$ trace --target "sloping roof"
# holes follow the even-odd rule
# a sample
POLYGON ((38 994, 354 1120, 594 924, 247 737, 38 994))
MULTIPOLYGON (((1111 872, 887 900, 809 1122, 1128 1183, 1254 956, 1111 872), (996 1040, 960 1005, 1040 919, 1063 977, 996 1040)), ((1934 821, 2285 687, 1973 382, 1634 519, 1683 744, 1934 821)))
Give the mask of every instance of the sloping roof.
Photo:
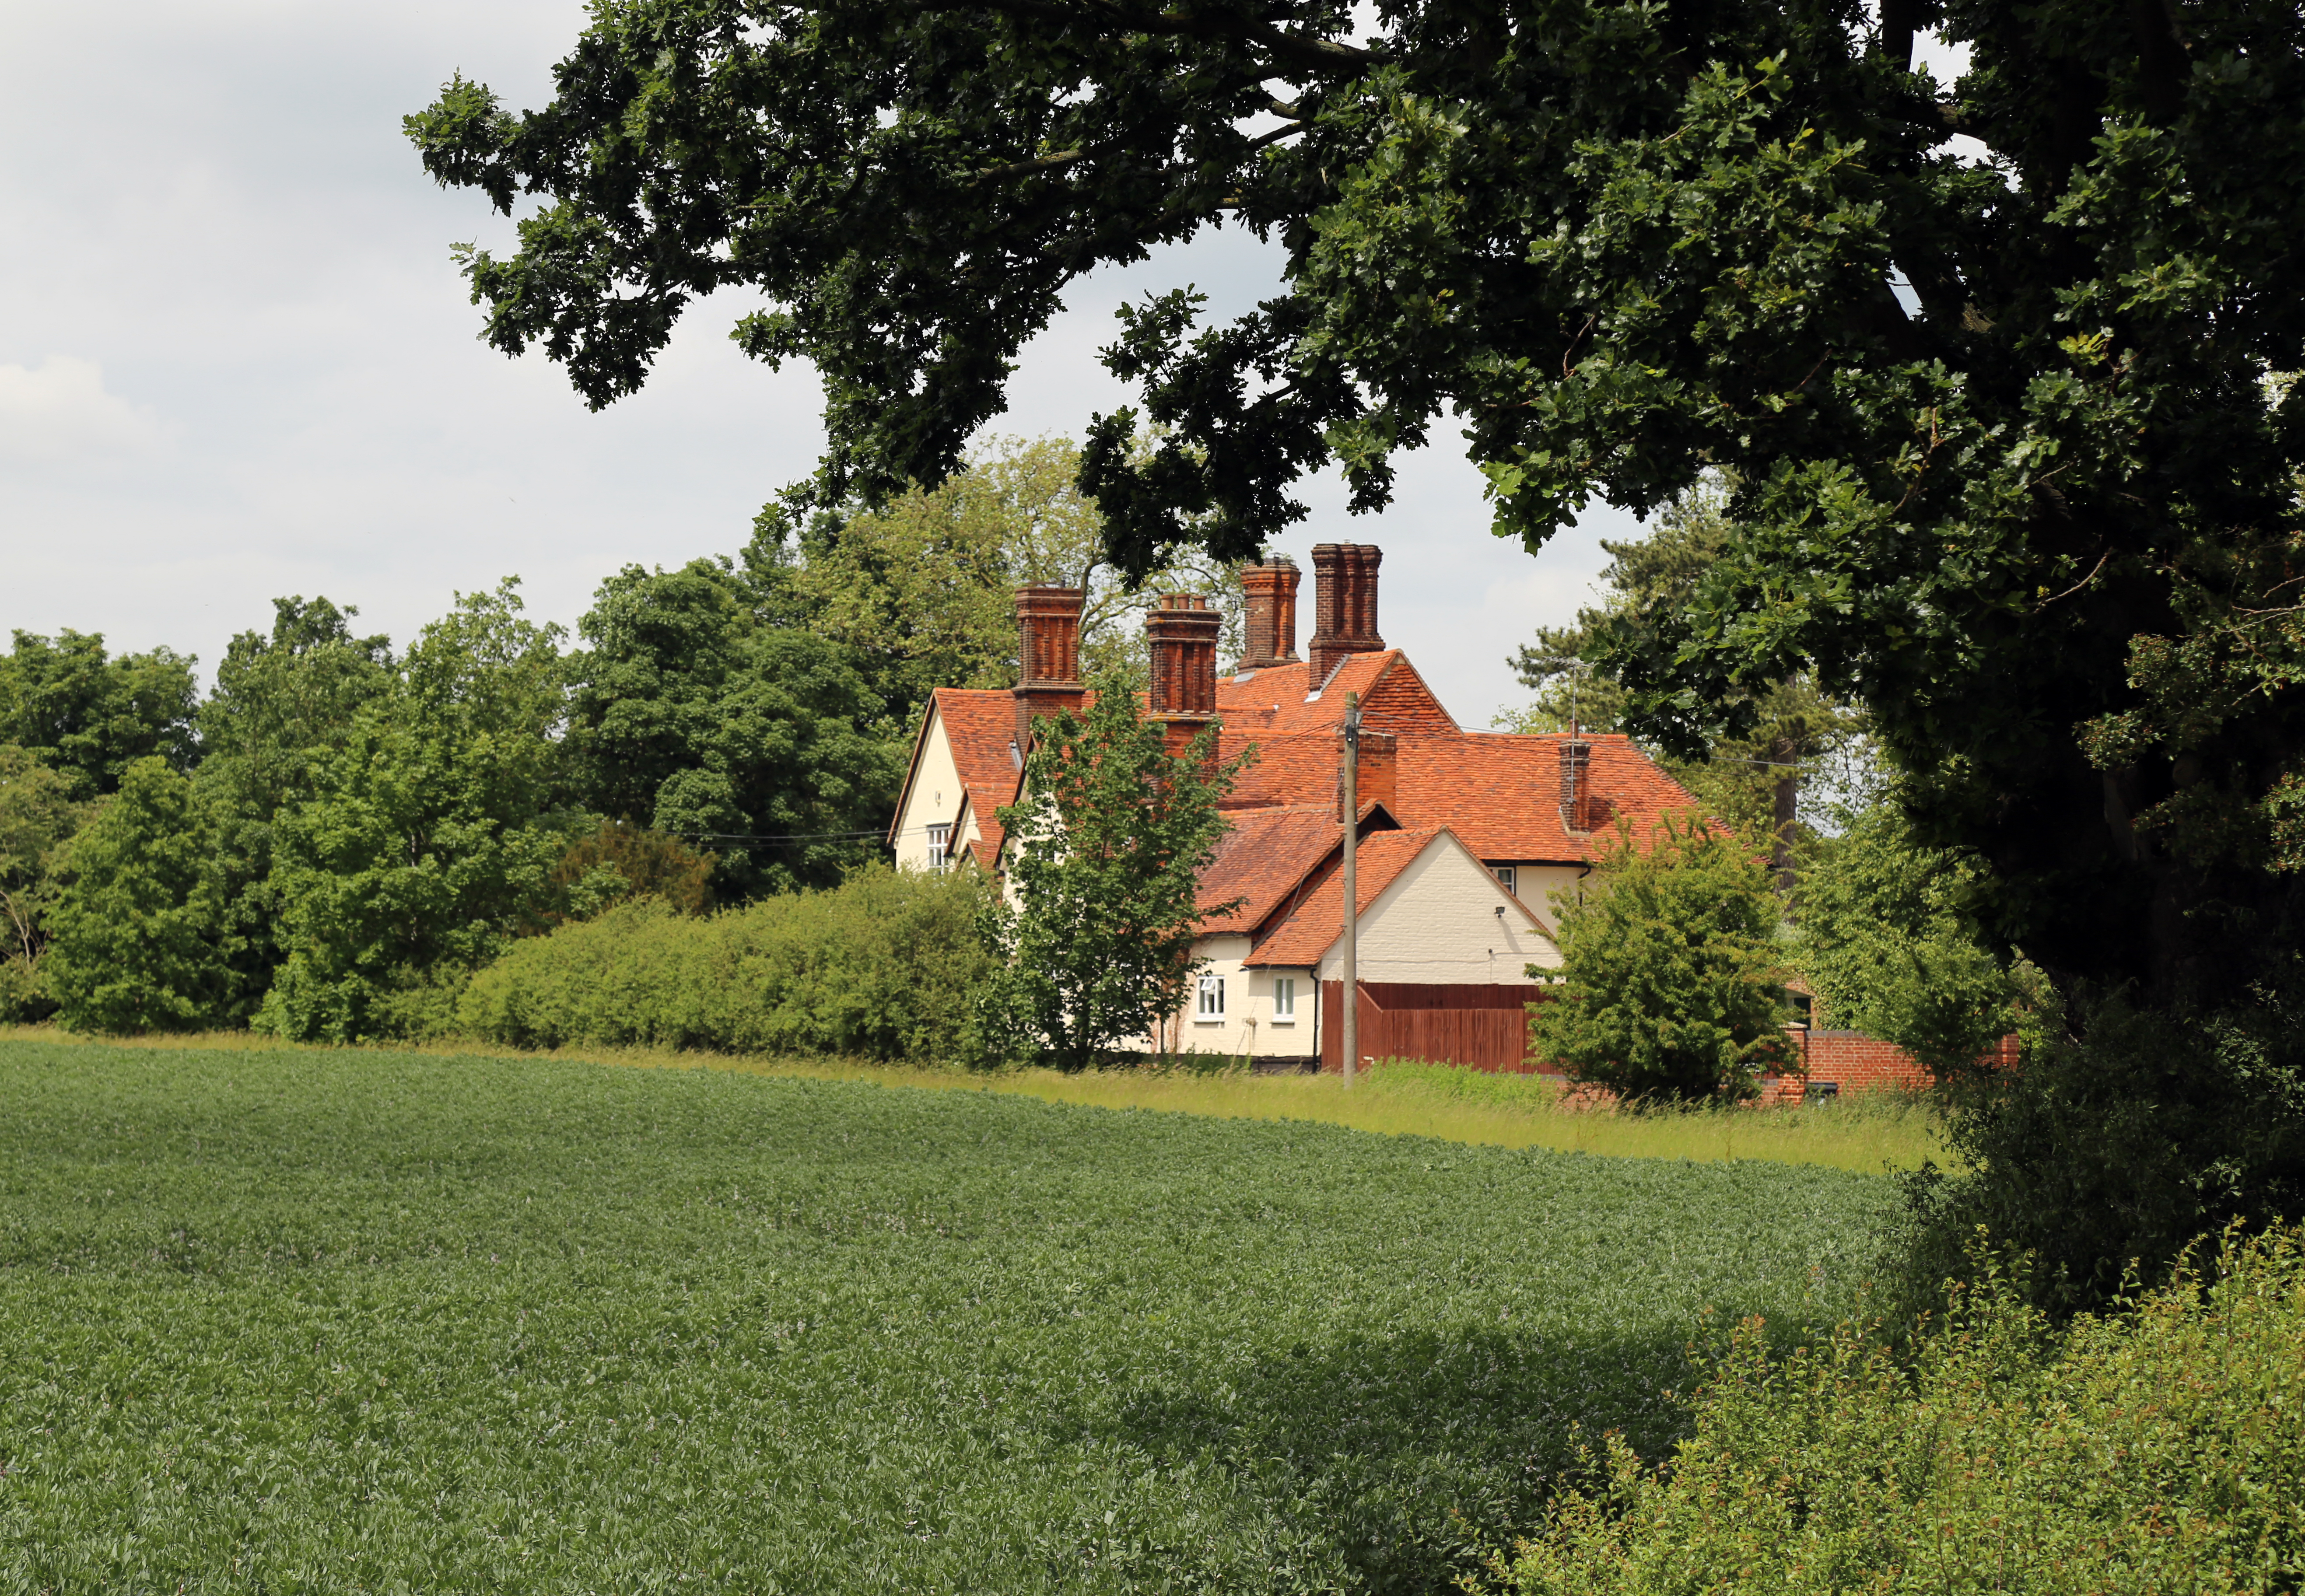
MULTIPOLYGON (((1255 967, 1307 968, 1316 965, 1342 935, 1342 872, 1333 870, 1324 873, 1312 889, 1242 962, 1255 967)), ((1470 854, 1472 850, 1448 827, 1423 827, 1391 832, 1363 833, 1357 862, 1356 880, 1357 912, 1365 915, 1415 861, 1436 845, 1461 848, 1470 854)), ((1544 926, 1523 903, 1490 878, 1487 882, 1498 899, 1518 909, 1533 929, 1544 935, 1544 926)))
POLYGON ((1325 684, 1311 683, 1309 664, 1298 663, 1219 679, 1216 709, 1229 729, 1239 731, 1307 732, 1335 728, 1342 724, 1348 692, 1362 695, 1365 724, 1374 729, 1395 732, 1457 732, 1459 727, 1399 649, 1347 656, 1325 684))
POLYGON ((1392 807, 1406 827, 1448 826, 1478 858, 1497 862, 1573 862, 1593 860, 1613 836, 1615 818, 1629 819, 1637 839, 1648 836, 1663 813, 1697 810, 1697 801, 1623 734, 1589 734, 1588 792, 1608 808, 1590 834, 1569 833, 1561 811, 1560 735, 1479 734, 1404 737, 1399 743, 1392 807))
POLYGON ((943 689, 933 691, 931 714, 925 716, 904 789, 909 793, 932 724, 941 726, 983 839, 978 857, 988 862, 999 856, 1002 830, 993 816, 1012 800, 1018 775, 1012 753, 1016 714, 1014 695, 1004 690, 943 689))
POLYGON ((1235 911, 1203 921, 1202 934, 1253 932, 1314 870, 1339 849, 1343 831, 1333 807, 1325 804, 1268 808, 1229 815, 1230 827, 1198 884, 1197 899, 1204 909, 1238 898, 1244 900, 1235 911))
MULTIPOLYGON (((1243 963, 1253 965, 1311 966, 1341 935, 1343 895, 1341 871, 1330 871, 1243 963)), ((1363 835, 1356 861, 1356 894, 1359 912, 1364 913, 1445 829, 1438 826, 1363 835)))

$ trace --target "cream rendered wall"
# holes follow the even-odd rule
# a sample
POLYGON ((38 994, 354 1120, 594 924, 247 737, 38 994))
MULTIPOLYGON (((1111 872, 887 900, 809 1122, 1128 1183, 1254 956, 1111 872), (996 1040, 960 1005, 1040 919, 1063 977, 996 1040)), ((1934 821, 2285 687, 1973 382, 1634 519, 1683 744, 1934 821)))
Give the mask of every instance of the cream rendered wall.
POLYGON ((1586 872, 1575 866, 1523 865, 1516 868, 1516 894, 1549 932, 1558 928, 1558 910, 1550 895, 1557 891, 1573 896, 1577 885, 1586 872))
MULTIPOLYGON (((1221 1021, 1199 1020, 1197 975, 1178 1023, 1172 1027, 1172 1045, 1178 1049, 1231 1056, 1311 1057, 1315 1053, 1317 988, 1313 971, 1245 970, 1241 963, 1251 948, 1246 935, 1229 934, 1201 938, 1195 946, 1195 957, 1206 961, 1201 972, 1225 979, 1226 1014, 1221 1021), (1284 1022, 1274 1014, 1273 997, 1275 977, 1294 977, 1297 988, 1294 1022, 1284 1022)), ((1155 1039, 1142 1036, 1130 1044, 1141 1052, 1157 1051, 1155 1039)))
MULTIPOLYGON (((941 717, 931 708, 917 768, 901 802, 894 853, 898 869, 926 869, 931 862, 927 828, 932 824, 950 824, 961 805, 964 789, 941 717)), ((965 836, 956 840, 954 853, 963 842, 981 840, 973 814, 965 836)))
MULTIPOLYGON (((1448 836, 1437 837, 1379 897, 1360 920, 1357 973, 1362 982, 1504 984, 1525 982, 1527 964, 1555 967, 1561 962, 1558 948, 1501 888, 1484 865, 1448 836)), ((1319 977, 1324 981, 1342 980, 1340 950, 1333 945, 1323 957, 1319 977)))

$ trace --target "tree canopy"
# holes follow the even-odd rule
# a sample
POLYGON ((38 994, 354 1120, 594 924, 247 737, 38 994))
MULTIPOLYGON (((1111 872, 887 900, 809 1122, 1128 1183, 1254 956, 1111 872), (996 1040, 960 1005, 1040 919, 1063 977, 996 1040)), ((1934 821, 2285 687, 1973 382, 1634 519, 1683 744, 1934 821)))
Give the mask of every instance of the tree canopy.
POLYGON ((1977 847, 2003 886, 1996 926, 2063 983, 2139 981, 2159 1001, 2240 999, 2295 933, 2305 852, 2296 485, 2305 432, 2305 263, 2292 242, 2305 196, 2305 21, 2292 3, 2230 0, 2126 6, 1978 0, 1756 0, 1545 6, 1388 0, 1364 38, 1340 0, 1208 0, 1208 4, 634 0, 597 9, 541 109, 518 115, 461 77, 407 127, 431 173, 510 210, 533 195, 515 254, 466 257, 490 340, 510 352, 540 343, 596 406, 636 390, 689 302, 727 286, 764 297, 734 335, 761 360, 809 359, 824 378, 829 444, 817 490, 878 497, 943 478, 1002 400, 1014 358, 1078 275, 1226 224, 1280 245, 1281 290, 1228 326, 1208 326, 1186 284, 1129 310, 1107 360, 1166 437, 1144 454, 1134 406, 1095 420, 1083 466, 1117 561, 1141 572, 1183 539, 1237 558, 1302 514, 1290 485, 1312 469, 1341 465, 1359 509, 1386 501, 1393 455, 1453 420, 1488 480, 1497 532, 1537 546, 1596 498, 1646 514, 1719 466, 1735 471, 1737 533, 1677 611, 1627 623, 1604 641, 1633 724, 1687 753, 1753 713, 1755 686, 1811 670, 1824 691, 1864 704, 1934 836, 1977 847), (1970 50, 1957 83, 1911 68, 1919 28, 1970 50))

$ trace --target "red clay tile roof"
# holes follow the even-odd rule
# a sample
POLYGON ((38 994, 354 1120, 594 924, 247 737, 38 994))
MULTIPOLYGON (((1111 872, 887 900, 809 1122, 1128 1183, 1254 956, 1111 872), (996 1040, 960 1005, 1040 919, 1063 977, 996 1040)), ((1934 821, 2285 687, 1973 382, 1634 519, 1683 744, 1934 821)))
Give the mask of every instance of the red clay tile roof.
POLYGON ((1004 690, 937 689, 932 692, 933 715, 924 715, 904 788, 908 792, 916 775, 932 719, 941 725, 984 841, 977 855, 987 862, 998 857, 1002 830, 994 817, 998 809, 1012 801, 1017 772, 1010 753, 1015 730, 1015 700, 1004 690))
POLYGON ((1614 817, 1629 819, 1637 838, 1646 838, 1664 813, 1698 810, 1696 801, 1623 734, 1590 734, 1589 790, 1610 811, 1591 834, 1570 834, 1560 811, 1560 736, 1484 734, 1447 737, 1402 736, 1398 745, 1393 810, 1405 827, 1449 826, 1478 858, 1497 862, 1575 862, 1591 860, 1614 835, 1614 817))
MULTIPOLYGON (((1342 900, 1341 871, 1329 870, 1286 917, 1274 926, 1242 963, 1255 967, 1307 968, 1315 965, 1341 936, 1342 900)), ((1359 912, 1365 914, 1412 862, 1442 837, 1466 847, 1450 827, 1423 827, 1391 832, 1364 832, 1357 862, 1356 894, 1359 912)), ((1542 932, 1543 927, 1523 904, 1497 884, 1497 896, 1527 913, 1531 926, 1542 932)))
POLYGON ((1399 649, 1348 656, 1314 698, 1309 666, 1302 662, 1218 680, 1216 706, 1229 730, 1298 732, 1333 728, 1342 724, 1347 693, 1358 692, 1363 700, 1364 723, 1374 729, 1395 732, 1457 732, 1459 727, 1399 649))
POLYGON ((1254 932, 1309 874, 1337 852, 1343 831, 1333 806, 1323 804, 1253 810, 1228 815, 1230 828, 1198 885, 1198 900, 1204 909, 1238 898, 1244 900, 1236 911, 1203 921, 1202 934, 1254 932))

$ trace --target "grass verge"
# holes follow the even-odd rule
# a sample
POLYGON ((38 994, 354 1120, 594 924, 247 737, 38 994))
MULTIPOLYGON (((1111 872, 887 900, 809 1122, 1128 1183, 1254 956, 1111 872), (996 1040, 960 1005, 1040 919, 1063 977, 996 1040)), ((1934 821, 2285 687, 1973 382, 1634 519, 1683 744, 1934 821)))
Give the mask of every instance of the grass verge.
MULTIPOLYGON (((838 1060, 777 1058, 657 1048, 574 1048, 537 1055, 499 1045, 462 1041, 430 1044, 414 1050, 432 1056, 536 1057, 651 1068, 706 1068, 787 1078, 871 1081, 891 1086, 1017 1094, 1049 1102, 1271 1121, 1306 1121, 1384 1133, 1425 1136, 1470 1144, 1707 1162, 1753 1159, 1816 1165, 1863 1173, 1916 1169, 1925 1161, 1950 1162, 1937 1111, 1927 1099, 1882 1092, 1794 1108, 1618 1111, 1561 1108, 1557 1080, 1409 1063, 1382 1064, 1348 1092, 1338 1077, 1112 1070, 1071 1075, 1035 1068, 987 1074, 838 1060)), ((0 1039, 61 1044, 236 1050, 294 1049, 298 1045, 232 1032, 91 1043, 42 1027, 0 1028, 0 1039)))
POLYGON ((1757 1313, 1789 1330, 1844 1312, 1894 1194, 1888 1182, 1819 1167, 1596 1159, 1249 1119, 1089 1111, 1007 1092, 928 1092, 724 1070, 603 1069, 562 1059, 7 1042, 0 1057, 0 1561, 9 1587, 63 1592, 444 1590, 1438 1592, 1467 1566, 1473 1540, 1531 1523, 1581 1433, 1615 1429, 1653 1457, 1676 1435, 1692 1326, 1757 1313))

